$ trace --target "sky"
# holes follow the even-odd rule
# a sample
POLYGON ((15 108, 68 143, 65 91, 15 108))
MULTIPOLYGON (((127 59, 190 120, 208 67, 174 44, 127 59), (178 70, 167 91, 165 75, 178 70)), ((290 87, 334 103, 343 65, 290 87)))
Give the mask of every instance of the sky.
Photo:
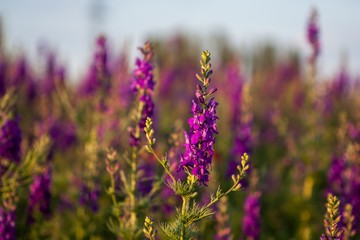
POLYGON ((203 38, 204 49, 211 41, 205 41, 215 34, 221 34, 227 36, 230 42, 236 46, 249 45, 266 40, 270 40, 285 48, 294 47, 306 54, 310 51, 305 38, 305 29, 310 10, 314 7, 318 8, 322 47, 319 67, 322 74, 326 76, 336 73, 339 69, 341 56, 347 55, 348 68, 353 74, 360 75, 360 1, 352 0, 323 0, 314 1, 304 0, 300 1, 278 0, 183 0, 179 1, 167 0, 60 0, 0 0, 0 14, 3 24, 6 47, 14 52, 24 52, 35 60, 40 44, 46 44, 55 50, 60 59, 67 67, 71 77, 75 78, 84 73, 91 59, 94 39, 98 32, 104 33, 108 38, 113 49, 118 50, 126 43, 129 48, 135 49, 139 46, 151 35, 171 36, 180 31, 203 38))

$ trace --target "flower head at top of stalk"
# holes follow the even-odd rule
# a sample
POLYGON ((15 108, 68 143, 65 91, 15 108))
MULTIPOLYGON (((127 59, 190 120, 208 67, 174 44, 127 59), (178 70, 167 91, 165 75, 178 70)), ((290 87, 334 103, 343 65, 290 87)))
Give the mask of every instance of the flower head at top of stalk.
MULTIPOLYGON (((155 83, 153 76, 153 67, 152 63, 153 53, 153 48, 151 42, 146 42, 144 46, 140 50, 143 55, 143 59, 137 58, 136 63, 137 68, 133 72, 133 77, 131 85, 132 90, 136 96, 139 102, 138 115, 136 120, 139 128, 142 129, 145 127, 145 123, 147 118, 152 118, 154 113, 154 109, 155 105, 153 99, 153 94, 155 83)), ((140 143, 140 137, 138 132, 133 127, 130 131, 130 135, 129 142, 131 146, 138 146, 140 143)))
POLYGON ((215 139, 214 134, 218 134, 217 129, 216 122, 218 118, 216 115, 216 108, 218 104, 214 98, 209 99, 207 98, 216 91, 216 88, 208 89, 211 79, 210 77, 212 73, 210 61, 210 53, 207 51, 203 51, 200 63, 201 67, 201 76, 197 74, 196 77, 202 84, 197 86, 196 94, 196 99, 192 101, 192 106, 191 111, 193 115, 188 121, 190 128, 189 132, 185 132, 185 153, 181 156, 180 163, 180 167, 186 171, 197 177, 198 182, 206 186, 209 179, 209 169, 211 165, 214 152, 214 147, 215 139))
POLYGON ((80 85, 80 92, 87 96, 91 96, 95 94, 99 90, 106 92, 107 94, 111 86, 110 78, 111 76, 111 72, 109 68, 109 53, 107 41, 105 35, 100 35, 96 40, 95 46, 95 50, 93 56, 92 62, 82 85, 80 85))
POLYGON ((313 63, 317 60, 316 59, 320 53, 320 43, 319 38, 320 32, 317 20, 318 18, 318 14, 316 9, 313 9, 310 16, 307 27, 307 39, 309 43, 311 46, 313 52, 310 58, 310 62, 313 63))
POLYGON ((155 83, 153 77, 153 67, 151 61, 152 63, 153 53, 153 47, 151 43, 150 42, 146 42, 144 46, 144 47, 139 48, 139 49, 143 55, 143 59, 137 58, 135 63, 137 67, 133 72, 133 79, 131 85, 131 89, 135 92, 137 92, 141 90, 141 89, 150 91, 151 93, 154 89, 155 83))
POLYGON ((340 204, 340 200, 335 196, 331 194, 328 194, 327 198, 326 209, 326 213, 324 221, 324 225, 325 227, 326 233, 321 236, 320 240, 338 240, 342 239, 343 234, 344 230, 341 226, 340 228, 341 217, 339 209, 340 204))

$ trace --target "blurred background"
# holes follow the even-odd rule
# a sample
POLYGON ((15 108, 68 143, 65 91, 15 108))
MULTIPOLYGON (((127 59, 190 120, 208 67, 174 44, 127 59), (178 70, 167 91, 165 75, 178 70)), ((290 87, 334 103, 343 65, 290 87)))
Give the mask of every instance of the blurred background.
POLYGON ((126 45, 128 49, 134 49, 129 53, 133 56, 138 46, 151 36, 171 36, 180 32, 192 37, 198 38, 204 48, 211 50, 214 37, 225 37, 235 47, 253 46, 259 42, 270 41, 285 49, 294 48, 305 54, 309 52, 304 34, 307 19, 311 8, 316 6, 319 10, 319 24, 321 28, 321 55, 319 61, 319 72, 326 76, 333 74, 338 70, 339 62, 346 58, 349 71, 356 74, 360 68, 360 17, 358 13, 360 6, 360 1, 347 0, 346 3, 334 0, 324 1, 302 1, 290 2, 285 0, 251 1, 244 0, 238 1, 218 1, 214 0, 206 1, 168 1, 164 0, 148 1, 82 0, 75 1, 69 0, 56 1, 40 0, 0 0, 0 13, 5 41, 5 46, 30 55, 33 59, 37 57, 40 47, 45 44, 57 51, 60 58, 67 66, 70 77, 74 79, 86 70, 84 61, 89 62, 95 36, 99 33, 104 33, 108 38, 114 51, 121 49, 126 45))
MULTIPOLYGON (((0 0, 0 164, 0 221, 0 240, 6 230, 15 239, 138 239, 124 237, 127 230, 132 237, 142 231, 145 216, 151 216, 159 230, 159 222, 174 220, 179 200, 162 182, 163 171, 151 155, 140 151, 146 137, 136 135, 148 115, 155 121, 156 150, 161 156, 164 152, 175 170, 184 149, 184 131, 189 131, 188 120, 191 116, 191 105, 194 95, 201 51, 206 49, 211 52, 212 86, 216 87, 215 99, 219 103, 216 141, 211 168, 211 184, 196 195, 196 201, 201 204, 209 201, 210 192, 215 192, 218 185, 227 188, 243 153, 249 154, 251 165, 241 193, 235 193, 215 207, 219 210, 215 216, 198 224, 199 239, 285 239, 318 239, 331 224, 324 224, 326 196, 331 192, 340 199, 341 226, 347 226, 346 239, 359 239, 360 229, 360 30, 360 1, 350 0, 345 1, 225 0, 140 1, 90 0, 0 0), (136 196, 139 204, 128 208, 130 175, 137 175, 136 196), (123 173, 109 171, 109 161, 103 161, 112 147, 124 158, 112 159, 123 173), (135 209, 139 219, 137 226, 127 227, 129 209, 135 209), (127 152, 138 144, 139 155, 131 154, 138 167, 130 167, 127 152), (153 48, 148 44, 140 51, 146 40, 153 42, 153 48), (114 184, 114 191, 107 191, 114 184)), ((160 239, 166 239, 160 230, 160 239)))

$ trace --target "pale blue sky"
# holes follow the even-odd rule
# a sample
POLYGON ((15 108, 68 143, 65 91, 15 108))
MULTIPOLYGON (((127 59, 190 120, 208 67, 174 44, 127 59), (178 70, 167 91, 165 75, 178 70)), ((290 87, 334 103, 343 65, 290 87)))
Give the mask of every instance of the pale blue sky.
POLYGON ((160 34, 165 36, 181 30, 190 34, 204 37, 203 45, 211 44, 205 40, 215 33, 224 33, 235 46, 249 45, 266 39, 270 39, 286 47, 296 47, 302 50, 304 54, 309 52, 305 37, 305 26, 311 7, 316 5, 320 14, 322 53, 320 60, 320 70, 325 76, 337 72, 341 55, 344 51, 348 54, 349 67, 353 73, 360 74, 360 1, 350 0, 297 1, 283 0, 183 0, 179 1, 165 0, 130 0, 126 1, 114 0, 0 0, 0 14, 3 19, 6 41, 8 49, 21 50, 35 58, 37 49, 40 42, 46 42, 57 51, 61 59, 68 67, 72 77, 79 76, 85 69, 92 54, 93 37, 97 31, 104 32, 109 39, 112 46, 118 50, 126 41, 131 49, 135 49, 150 35, 160 34), (94 27, 91 17, 94 6, 101 7, 104 11, 94 27))

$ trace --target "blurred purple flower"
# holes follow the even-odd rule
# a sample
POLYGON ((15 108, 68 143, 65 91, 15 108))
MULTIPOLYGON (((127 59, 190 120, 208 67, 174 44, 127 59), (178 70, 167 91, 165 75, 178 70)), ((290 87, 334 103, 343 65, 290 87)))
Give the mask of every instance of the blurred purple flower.
POLYGON ((359 164, 355 165, 355 164, 348 168, 347 176, 349 184, 346 188, 346 193, 344 194, 347 199, 347 201, 346 202, 351 204, 353 209, 354 217, 353 226, 353 230, 356 230, 357 234, 359 234, 360 224, 360 214, 356 214, 360 212, 360 168, 359 164))
POLYGON ((312 55, 310 59, 310 62, 313 63, 317 60, 316 59, 320 53, 320 47, 319 36, 319 32, 320 32, 317 20, 318 16, 316 9, 315 9, 313 10, 312 10, 310 18, 308 22, 307 29, 307 39, 312 48, 312 55))
POLYGON ((6 158, 11 161, 18 163, 19 163, 21 155, 21 142, 22 136, 17 117, 16 119, 10 119, 6 120, 4 124, 2 126, 0 132, 0 158, 6 158))
MULTIPOLYGON (((138 124, 139 128, 142 129, 145 127, 145 122, 148 117, 152 118, 154 111, 153 93, 155 84, 153 77, 153 67, 151 62, 153 55, 153 50, 152 46, 150 42, 146 42, 144 48, 140 48, 143 55, 143 59, 136 58, 136 64, 137 68, 133 72, 133 78, 131 84, 131 88, 135 94, 139 93, 139 100, 144 104, 142 110, 141 117, 138 124)), ((138 140, 134 133, 134 130, 130 130, 130 137, 129 142, 131 146, 137 146, 139 143, 139 138, 138 140)))
POLYGON ((93 212, 97 212, 99 208, 98 200, 101 193, 100 188, 96 183, 93 187, 89 187, 86 183, 81 183, 80 190, 80 195, 79 200, 81 205, 87 207, 89 207, 93 212))
POLYGON ((106 92, 108 92, 110 88, 110 71, 108 65, 108 51, 107 42, 105 36, 101 35, 96 40, 95 52, 93 57, 93 61, 83 82, 80 86, 80 90, 79 88, 80 93, 88 96, 93 95, 96 91, 100 89, 106 92))
MULTIPOLYGON (((250 120, 247 122, 243 123, 239 123, 235 134, 236 134, 234 141, 234 145, 232 150, 231 151, 229 164, 228 166, 227 175, 230 176, 236 173, 237 171, 237 167, 240 163, 240 159, 243 154, 246 153, 251 156, 252 150, 252 145, 253 141, 252 134, 252 121, 250 120)), ((245 184, 245 178, 241 183, 245 184)))
MULTIPOLYGON (((160 197, 161 201, 162 199, 161 209, 158 211, 160 211, 165 215, 163 216, 169 217, 175 212, 175 208, 178 196, 174 195, 173 191, 171 188, 165 187, 163 188, 161 188, 160 197)), ((167 179, 170 180, 170 178, 167 179)))
POLYGON ((41 83, 41 87, 42 93, 48 96, 52 94, 54 92, 55 88, 55 80, 56 68, 55 55, 52 53, 48 53, 47 58, 46 66, 45 70, 45 74, 44 78, 41 83))
POLYGON ((130 127, 129 133, 130 137, 129 135, 129 142, 130 146, 139 146, 140 144, 140 140, 137 136, 136 138, 135 131, 135 129, 131 128, 130 127))
POLYGON ((48 158, 51 159, 56 150, 66 151, 70 147, 74 144, 77 139, 76 131, 76 127, 74 123, 70 121, 58 119, 54 116, 49 116, 41 123, 39 135, 48 134, 51 139, 53 144, 49 152, 48 158))
POLYGON ((351 140, 355 141, 360 142, 360 127, 356 127, 356 125, 349 123, 347 127, 347 132, 351 140))
POLYGON ((350 76, 346 70, 342 69, 333 80, 328 87, 325 97, 324 102, 324 113, 328 115, 335 111, 334 106, 339 102, 345 98, 349 89, 350 85, 350 76))
POLYGON ((244 206, 244 212, 243 225, 242 225, 244 233, 247 238, 255 240, 260 238, 260 203, 259 199, 260 199, 260 192, 256 192, 249 195, 248 196, 245 201, 244 206))
POLYGON ((25 82, 27 77, 28 70, 28 66, 25 57, 24 58, 23 56, 18 59, 17 60, 15 64, 15 71, 13 79, 13 84, 14 86, 18 86, 25 82))
POLYGON ((4 208, 0 206, 0 240, 14 240, 16 239, 15 222, 15 211, 11 210, 8 211, 4 209, 4 208))
MULTIPOLYGON (((348 161, 343 157, 333 157, 328 173, 328 184, 327 193, 330 192, 335 194, 339 196, 341 204, 339 208, 341 213, 344 211, 344 207, 346 203, 350 203, 353 209, 353 213, 360 212, 360 167, 355 163, 348 161)), ((360 217, 355 213, 353 223, 353 229, 358 229, 360 225, 360 217)), ((341 221, 339 224, 342 225, 341 221)))
POLYGON ((40 174, 34 177, 34 179, 31 185, 30 185, 29 208, 29 221, 30 223, 34 222, 34 211, 38 210, 40 212, 46 217, 50 217, 51 213, 51 189, 50 191, 52 179, 51 169, 48 165, 43 173, 40 174))
POLYGON ((104 74, 107 75, 109 74, 108 66, 108 56, 107 41, 105 37, 105 36, 102 35, 97 38, 96 43, 95 62, 95 64, 98 70, 104 74))
POLYGON ((153 185, 155 170, 154 168, 155 164, 150 160, 149 160, 145 162, 139 167, 138 171, 142 173, 142 175, 141 180, 137 182, 137 186, 136 187, 137 191, 143 196, 145 196, 149 194, 152 189, 153 185))
MULTIPOLYGON (((239 69, 235 64, 229 67, 227 74, 228 74, 228 80, 229 92, 231 108, 231 130, 233 131, 234 135, 233 145, 229 156, 230 160, 228 166, 227 175, 230 176, 237 172, 236 166, 240 164, 240 158, 244 153, 251 154, 252 150, 252 133, 251 129, 252 125, 252 119, 248 119, 242 118, 241 114, 242 114, 243 95, 244 79, 241 74, 239 69)), ((245 180, 242 180, 243 187, 245 183, 245 180)), ((247 113, 244 110, 244 114, 250 114, 247 113)))
POLYGON ((117 57, 113 62, 111 70, 113 68, 112 77, 112 96, 114 100, 111 105, 112 107, 115 106, 119 109, 128 108, 132 100, 133 91, 129 87, 131 84, 132 76, 129 70, 128 55, 123 51, 117 57))
MULTIPOLYGON (((134 77, 131 85, 131 89, 135 92, 137 92, 141 90, 142 89, 147 89, 151 91, 151 93, 154 89, 155 83, 153 77, 153 67, 151 63, 148 58, 149 57, 144 56, 142 60, 138 58, 136 60, 136 64, 137 68, 133 71, 133 75, 134 77)), ((151 54, 153 53, 149 53, 147 54, 151 54)))
POLYGON ((345 171, 346 167, 345 163, 345 159, 342 157, 333 156, 330 167, 328 171, 328 182, 330 185, 331 189, 329 189, 329 192, 341 196, 341 192, 343 191, 344 186, 344 182, 343 175, 345 171))
POLYGON ((243 76, 241 74, 239 69, 235 63, 231 65, 230 65, 227 70, 227 77, 228 83, 226 84, 228 87, 228 92, 230 99, 231 121, 231 129, 236 129, 240 120, 241 113, 242 95, 243 88, 244 82, 243 76))
POLYGON ((242 156, 244 153, 251 154, 252 152, 252 145, 251 147, 252 139, 252 130, 251 132, 252 121, 248 120, 250 121, 243 123, 241 127, 238 131, 237 136, 235 139, 235 146, 233 150, 233 154, 238 156, 242 156))
POLYGON ((159 81, 159 97, 163 99, 169 99, 167 98, 171 95, 169 94, 173 94, 172 87, 173 86, 177 76, 179 76, 178 71, 175 69, 163 69, 165 70, 161 70, 161 73, 159 81))
POLYGON ((71 122, 67 121, 65 122, 58 120, 56 120, 53 124, 49 130, 49 134, 53 141, 54 141, 55 145, 56 148, 62 151, 64 151, 70 147, 76 140, 76 130, 75 125, 71 122))
POLYGON ((25 92, 26 99, 31 101, 35 99, 36 93, 36 84, 32 78, 30 72, 30 68, 26 59, 24 56, 22 56, 17 59, 16 59, 10 81, 11 81, 12 88, 13 87, 17 89, 22 88, 25 92))

